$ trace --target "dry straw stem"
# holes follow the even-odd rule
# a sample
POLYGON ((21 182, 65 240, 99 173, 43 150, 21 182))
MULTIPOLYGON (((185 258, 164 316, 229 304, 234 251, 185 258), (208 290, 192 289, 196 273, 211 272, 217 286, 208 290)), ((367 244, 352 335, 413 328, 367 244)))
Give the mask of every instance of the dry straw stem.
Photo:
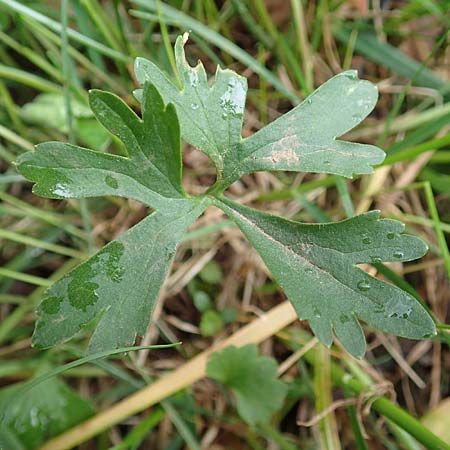
POLYGON ((227 339, 215 345, 208 350, 203 352, 177 369, 157 381, 90 419, 44 444, 39 450, 62 450, 72 448, 129 417, 157 403, 163 399, 190 385, 205 376, 206 365, 209 357, 212 353, 230 345, 241 346, 251 343, 259 343, 273 335, 297 319, 297 315, 290 303, 286 301, 239 330, 227 339))

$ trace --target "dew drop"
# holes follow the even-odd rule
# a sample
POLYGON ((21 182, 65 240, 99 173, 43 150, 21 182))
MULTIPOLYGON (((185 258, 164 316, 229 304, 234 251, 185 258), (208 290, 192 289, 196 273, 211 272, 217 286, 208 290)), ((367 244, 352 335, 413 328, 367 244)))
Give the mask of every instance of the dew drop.
POLYGON ((117 179, 109 175, 108 174, 105 178, 105 183, 110 187, 114 189, 117 189, 119 186, 117 179))
POLYGON ((308 266, 305 270, 306 273, 313 273, 314 271, 315 270, 309 267, 308 266))
POLYGON ((350 321, 350 317, 344 314, 341 314, 339 319, 342 324, 348 323, 350 321))
POLYGON ((364 292, 369 290, 371 287, 370 283, 365 280, 361 280, 357 285, 358 289, 364 292))
POLYGON ((123 275, 125 271, 124 267, 119 264, 119 263, 124 251, 124 247, 122 243, 118 242, 112 242, 108 247, 107 274, 112 281, 118 283, 122 281, 123 275))
POLYGON ((53 189, 52 191, 54 195, 65 198, 70 196, 70 192, 69 187, 60 183, 57 183, 53 189))
POLYGON ((322 163, 325 165, 329 165, 328 166, 332 163, 330 161, 326 160, 322 163))
POLYGON ((189 76, 190 86, 196 88, 198 84, 198 76, 197 72, 193 71, 189 71, 189 76))
POLYGON ((40 422, 39 419, 39 409, 35 407, 30 410, 30 419, 31 425, 33 428, 37 428, 40 422))
POLYGON ((401 300, 397 299, 391 299, 386 306, 386 310, 387 312, 386 316, 389 318, 399 318, 406 319, 410 316, 412 309, 410 305, 404 304, 401 300))
POLYGON ((310 98, 308 98, 307 101, 308 104, 312 104, 312 99, 310 98))
POLYGON ((167 245, 165 248, 167 255, 167 257, 169 260, 173 258, 176 252, 176 246, 172 245, 167 245))
POLYGON ((378 256, 374 256, 376 255, 369 257, 371 258, 371 262, 374 263, 378 263, 382 262, 382 258, 378 256))
POLYGON ((196 103, 191 103, 190 107, 191 107, 192 110, 197 110, 199 107, 200 106, 196 103))
POLYGON ((387 239, 392 240, 395 238, 395 233, 389 232, 391 233, 387 233, 387 239))
POLYGON ((316 307, 314 307, 313 311, 315 318, 321 319, 319 318, 321 318, 321 314, 318 308, 316 307))
MULTIPOLYGON (((241 117, 244 111, 244 107, 245 101, 246 91, 243 85, 235 79, 233 78, 229 80, 227 89, 224 93, 220 98, 220 105, 225 115, 225 119, 229 113, 230 114, 237 117, 241 117)), ((222 117, 224 118, 224 114, 222 117)))
POLYGON ((345 74, 346 77, 351 80, 356 80, 357 78, 357 71, 355 70, 349 70, 351 71, 346 71, 345 74))
POLYGON ((365 244, 370 244, 372 242, 370 237, 366 236, 365 235, 362 239, 362 242, 365 244))
POLYGON ((400 251, 395 251, 393 255, 394 257, 394 258, 398 259, 402 259, 404 256, 404 252, 400 251))

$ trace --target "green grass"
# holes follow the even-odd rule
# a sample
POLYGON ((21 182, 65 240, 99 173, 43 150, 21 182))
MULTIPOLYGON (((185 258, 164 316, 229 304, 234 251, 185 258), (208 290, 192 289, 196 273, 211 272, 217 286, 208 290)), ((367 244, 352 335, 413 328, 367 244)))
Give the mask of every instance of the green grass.
MULTIPOLYGON (((210 73, 218 62, 248 76, 250 88, 243 131, 248 135, 289 110, 316 87, 341 69, 358 68, 360 77, 380 84, 381 98, 375 111, 348 139, 381 145, 388 154, 380 169, 390 172, 374 192, 365 189, 376 184, 381 172, 349 181, 334 176, 277 173, 248 176, 232 187, 231 195, 238 197, 247 192, 246 200, 280 215, 308 222, 338 220, 355 215, 355 207, 367 198, 388 217, 405 221, 410 232, 426 239, 431 251, 420 263, 389 266, 375 265, 374 271, 424 302, 440 323, 433 345, 440 350, 439 362, 428 349, 413 367, 425 381, 432 380, 428 361, 433 360, 435 374, 441 372, 440 383, 433 377, 433 396, 448 397, 449 334, 447 308, 450 271, 449 237, 450 171, 448 124, 450 113, 450 85, 445 66, 448 52, 448 1, 399 2, 396 11, 371 12, 366 17, 348 3, 329 0, 287 2, 284 16, 261 0, 193 1, 99 1, 25 2, 0 0, 0 285, 0 374, 4 387, 43 373, 58 377, 94 402, 97 414, 188 360, 220 338, 229 336, 264 310, 269 310, 281 300, 281 293, 267 276, 265 267, 252 255, 231 223, 212 210, 184 239, 168 283, 164 307, 142 345, 183 341, 182 347, 131 353, 112 359, 85 361, 81 356, 91 329, 83 329, 73 342, 40 352, 30 347, 35 308, 46 288, 99 248, 136 223, 147 213, 142 204, 112 197, 85 201, 54 201, 32 195, 29 184, 15 170, 14 159, 41 141, 62 140, 82 144, 98 135, 88 118, 79 117, 76 104, 87 105, 87 89, 96 88, 114 91, 138 111, 131 71, 134 56, 146 56, 174 76, 172 45, 177 34, 192 31, 187 53, 191 64, 201 57, 210 73), (203 291, 214 301, 216 310, 235 309, 237 317, 211 338, 199 335, 200 314, 193 303, 189 291, 203 291), (25 119, 24 106, 46 92, 62 97, 61 125, 25 119), (207 283, 198 275, 212 257, 221 267, 224 279, 218 283, 207 283), (398 185, 405 173, 410 175, 405 183, 398 185)), ((109 449, 149 448, 159 439, 166 449, 201 448, 202 443, 256 449, 267 448, 269 440, 286 449, 316 449, 316 435, 324 443, 340 441, 341 448, 371 448, 371 441, 364 442, 364 432, 386 449, 418 448, 419 442, 429 448, 449 448, 412 417, 422 417, 429 409, 431 390, 405 386, 403 370, 369 330, 365 330, 373 348, 365 360, 383 379, 374 380, 353 361, 348 363, 340 348, 303 355, 282 377, 291 387, 283 409, 265 426, 251 429, 236 414, 234 399, 210 381, 202 381, 178 393, 166 395, 160 405, 94 438, 90 448, 109 449), (297 410, 305 421, 332 406, 342 389, 355 404, 332 411, 311 428, 296 426, 297 410), (392 381, 399 401, 390 403, 382 381, 392 381), (364 416, 358 398, 372 408, 364 416)), ((305 324, 298 322, 264 343, 263 350, 281 363, 312 337, 305 324)), ((211 181, 200 175, 211 167, 207 161, 186 147, 185 187, 194 191, 207 186, 211 181)), ((391 343, 407 359, 416 348, 416 342, 400 340, 391 343)), ((121 154, 116 141, 104 142, 108 151, 121 154)))

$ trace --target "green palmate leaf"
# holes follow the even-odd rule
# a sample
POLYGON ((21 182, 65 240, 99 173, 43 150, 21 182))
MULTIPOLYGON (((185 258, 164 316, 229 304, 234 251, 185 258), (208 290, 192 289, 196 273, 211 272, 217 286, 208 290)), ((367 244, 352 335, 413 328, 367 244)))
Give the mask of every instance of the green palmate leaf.
MULTIPOLYGON (((126 149, 126 156, 111 155, 59 142, 44 143, 18 158, 18 168, 23 175, 35 183, 33 192, 51 198, 76 198, 111 195, 133 198, 151 207, 153 213, 51 287, 39 307, 34 344, 43 348, 67 340, 88 324, 96 324, 89 350, 95 352, 127 346, 146 330, 154 305, 178 244, 189 226, 212 203, 223 209, 242 230, 260 254, 294 305, 300 317, 308 320, 316 335, 328 346, 332 343, 332 329, 350 353, 360 357, 364 352, 365 342, 359 319, 381 330, 412 338, 421 338, 435 332, 434 323, 425 309, 410 295, 365 273, 357 264, 385 261, 407 261, 424 255, 427 246, 419 239, 401 234, 403 227, 398 221, 380 220, 377 211, 334 224, 311 225, 292 222, 238 205, 222 195, 226 188, 244 174, 264 170, 280 170, 322 172, 348 176, 370 173, 373 165, 382 162, 384 153, 376 147, 336 140, 369 115, 377 100, 377 90, 371 83, 357 79, 355 71, 344 72, 332 78, 291 111, 245 140, 241 136, 247 81, 230 70, 218 69, 210 87, 202 63, 192 68, 186 61, 184 51, 186 35, 176 40, 175 53, 181 88, 172 83, 156 65, 142 58, 136 59, 136 77, 144 87, 135 94, 141 102, 142 119, 115 95, 95 90, 90 92, 90 106, 99 122, 122 141, 126 149), (205 195, 195 198, 188 196, 183 189, 180 132, 185 140, 207 154, 217 167, 217 182, 205 195)), ((211 335, 220 325, 216 316, 214 324, 205 312, 202 330, 211 335)), ((220 282, 220 273, 200 273, 205 282, 220 282)))
POLYGON ((427 247, 423 241, 413 236, 402 234, 404 227, 399 221, 379 218, 379 212, 373 211, 341 222, 325 224, 302 224, 277 217, 239 205, 224 197, 216 202, 237 224, 261 256, 294 306, 300 318, 308 321, 315 334, 327 345, 332 344, 332 328, 348 352, 360 358, 365 353, 365 339, 358 318, 378 329, 408 338, 421 339, 435 333, 435 325, 428 313, 420 303, 406 292, 369 275, 359 268, 357 264, 387 261, 407 261, 415 259, 426 253, 427 247))
POLYGON ((106 154, 62 143, 46 143, 38 145, 35 151, 24 154, 18 161, 18 168, 23 175, 35 182, 34 193, 53 198, 75 198, 105 195, 116 195, 134 198, 156 209, 152 214, 116 240, 109 244, 96 255, 72 271, 49 289, 38 310, 38 320, 33 340, 37 347, 48 347, 68 339, 93 320, 98 321, 88 350, 93 352, 126 346, 134 342, 136 336, 145 333, 153 308, 177 247, 185 231, 206 208, 206 199, 189 199, 184 192, 181 182, 181 158, 179 128, 175 110, 169 105, 166 109, 155 87, 147 85, 144 92, 142 121, 118 96, 94 90, 90 95, 91 106, 99 121, 122 140, 128 152, 128 157, 106 154))
POLYGON ((281 380, 277 379, 277 364, 274 358, 263 356, 258 356, 256 344, 250 344, 239 348, 230 346, 220 352, 213 353, 208 362, 206 371, 208 376, 218 381, 231 390, 236 397, 237 411, 246 422, 252 425, 268 422, 273 414, 281 408, 287 392, 287 387, 281 380))
MULTIPOLYGON (((241 133, 247 86, 246 80, 233 72, 218 67, 212 86, 209 86, 205 70, 202 64, 192 67, 186 61, 183 48, 187 39, 187 35, 176 40, 175 55, 182 86, 180 91, 155 64, 142 58, 137 58, 135 68, 137 79, 143 84, 148 81, 155 84, 166 102, 173 102, 179 115, 183 138, 208 155, 216 166, 218 182, 216 188, 224 189, 244 174, 256 171, 271 170, 305 171, 331 173, 350 177, 354 174, 365 174, 374 171, 371 166, 382 162, 385 153, 376 147, 336 140, 363 120, 374 108, 378 96, 376 87, 369 82, 358 79, 355 71, 347 71, 330 79, 303 102, 288 113, 248 138, 242 140, 241 133)), ((138 90, 137 97, 142 96, 138 90)))

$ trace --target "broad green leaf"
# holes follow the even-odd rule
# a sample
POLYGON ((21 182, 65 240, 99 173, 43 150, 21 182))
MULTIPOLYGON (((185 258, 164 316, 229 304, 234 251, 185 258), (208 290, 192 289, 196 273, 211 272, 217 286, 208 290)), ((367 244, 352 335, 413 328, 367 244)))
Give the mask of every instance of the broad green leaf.
POLYGON ((48 290, 38 309, 38 320, 33 338, 34 346, 48 347, 67 340, 92 321, 97 322, 88 351, 94 352, 127 346, 133 343, 136 337, 145 333, 162 284, 167 274, 177 246, 186 230, 205 209, 208 199, 188 199, 181 184, 181 155, 179 127, 175 109, 170 105, 166 107, 153 85, 147 84, 144 89, 142 121, 118 96, 100 91, 91 91, 90 96, 91 108, 102 125, 121 139, 127 149, 128 157, 106 154, 63 143, 53 142, 38 145, 36 150, 22 155, 18 160, 19 172, 36 183, 33 190, 37 194, 53 198, 76 198, 107 195, 116 195, 134 198, 156 209, 152 214, 64 277, 48 290))
POLYGON ((356 265, 386 261, 409 261, 423 256, 427 250, 426 244, 419 238, 401 233, 405 227, 398 221, 379 218, 379 211, 374 211, 339 222, 323 224, 304 224, 277 217, 237 204, 223 196, 217 203, 236 223, 258 252, 294 306, 300 319, 309 321, 310 326, 322 342, 329 346, 332 342, 332 329, 349 353, 361 358, 365 351, 365 341, 359 319, 380 330, 408 338, 421 339, 436 333, 434 322, 421 304, 406 292, 369 275, 356 265))
POLYGON ((136 77, 144 88, 135 93, 141 102, 142 119, 114 94, 93 90, 90 94, 90 107, 101 125, 123 141, 127 156, 118 156, 58 142, 43 143, 18 159, 19 172, 35 183, 33 191, 42 196, 61 199, 113 195, 133 198, 151 207, 155 212, 51 287, 39 307, 34 342, 38 347, 48 347, 67 340, 90 323, 96 327, 88 350, 96 352, 129 345, 145 331, 177 245, 190 225, 212 203, 225 210, 257 249, 296 308, 300 317, 308 320, 315 333, 329 346, 332 341, 332 329, 350 353, 360 357, 364 352, 365 342, 359 319, 379 329, 405 337, 422 338, 435 332, 434 323, 424 308, 405 292, 370 276, 359 268, 358 264, 383 261, 405 261, 421 257, 427 248, 420 239, 400 234, 404 228, 399 222, 379 219, 379 213, 373 212, 334 224, 310 225, 292 222, 237 205, 221 196, 224 190, 244 174, 262 170, 278 170, 321 172, 348 176, 370 173, 373 165, 382 162, 385 153, 373 146, 342 141, 337 139, 362 121, 372 111, 377 99, 377 90, 370 82, 358 80, 355 71, 344 72, 332 78, 291 111, 245 140, 241 135, 247 85, 245 79, 231 71, 218 68, 210 84, 202 63, 192 68, 186 61, 184 51, 187 35, 176 40, 175 55, 181 86, 177 86, 154 64, 140 57, 135 62, 136 77), (192 198, 183 190, 180 131, 186 141, 206 153, 216 165, 217 183, 203 196, 192 198))
POLYGON ((181 183, 181 158, 179 128, 175 111, 171 105, 165 108, 161 98, 153 86, 147 84, 143 105, 143 121, 119 98, 111 93, 99 91, 90 91, 90 104, 98 120, 110 131, 119 137, 126 146, 129 156, 125 157, 103 153, 60 142, 47 142, 36 146, 36 150, 22 155, 17 161, 19 171, 27 178, 35 182, 33 192, 39 195, 52 198, 76 198, 109 195, 121 196, 133 198, 155 208, 165 205, 166 198, 184 198, 185 194, 181 183))
POLYGON ((94 411, 93 406, 87 401, 82 398, 59 379, 55 379, 40 384, 31 389, 25 396, 18 395, 24 383, 18 383, 0 390, 0 411, 5 411, 0 428, 0 449, 3 441, 16 443, 15 447, 4 447, 8 449, 19 448, 29 450, 37 449, 48 439, 59 434, 93 415, 94 411))
POLYGON ((156 85, 166 102, 173 102, 179 114, 183 138, 207 154, 215 164, 217 171, 218 186, 224 189, 243 175, 254 171, 271 170, 303 171, 331 173, 351 177, 355 174, 364 174, 373 172, 372 165, 381 163, 385 153, 373 146, 335 140, 360 123, 374 108, 378 95, 376 87, 369 82, 358 79, 355 71, 347 71, 332 78, 291 111, 248 138, 242 139, 241 132, 247 87, 246 80, 231 71, 218 68, 210 88, 203 64, 192 67, 186 61, 183 47, 187 39, 186 35, 177 39, 175 46, 175 55, 182 86, 181 91, 154 63, 138 57, 135 64, 136 78, 143 84, 148 81, 156 85))
POLYGON ((273 414, 281 408, 287 392, 287 387, 281 380, 277 379, 277 364, 274 358, 263 356, 258 356, 256 344, 250 344, 239 348, 231 345, 220 352, 213 353, 208 362, 206 371, 208 376, 218 381, 228 388, 235 394, 237 403, 237 411, 244 420, 251 425, 268 422, 273 414))
POLYGON ((69 339, 92 320, 97 320, 96 327, 90 342, 89 353, 127 346, 133 343, 137 335, 143 336, 147 328, 160 290, 168 271, 178 245, 185 231, 205 209, 204 202, 185 200, 166 200, 166 208, 158 210, 140 222, 116 240, 105 246, 101 251, 66 275, 48 290, 38 309, 38 319, 33 339, 34 345, 41 348, 49 347, 69 339))

